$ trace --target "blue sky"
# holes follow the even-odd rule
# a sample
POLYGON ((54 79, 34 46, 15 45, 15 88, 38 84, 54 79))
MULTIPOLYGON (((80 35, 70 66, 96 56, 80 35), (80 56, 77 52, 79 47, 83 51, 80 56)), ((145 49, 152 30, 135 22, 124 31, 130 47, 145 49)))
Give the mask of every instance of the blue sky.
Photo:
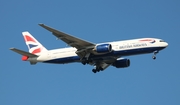
POLYGON ((17 1, 3 0, 0 5, 0 14, 1 52, 0 77, 0 105, 70 105, 74 104, 79 105, 142 105, 180 105, 180 69, 179 65, 180 51, 178 45, 179 45, 180 31, 180 0, 152 0, 148 1, 140 0, 127 0, 123 1, 119 0, 93 0, 89 1, 81 0, 40 0, 35 1, 25 0, 15 0, 17 1), (109 41, 129 39, 145 37, 150 37, 161 38, 168 42, 169 46, 158 54, 156 60, 152 60, 152 54, 124 57, 131 59, 131 67, 123 69, 118 69, 111 67, 104 71, 96 74, 92 73, 92 66, 85 66, 77 63, 66 65, 44 64, 40 63, 32 66, 27 62, 21 61, 21 56, 9 50, 10 47, 14 47, 28 51, 21 33, 23 31, 28 31, 35 37, 48 49, 66 47, 65 43, 55 38, 51 33, 40 27, 37 23, 43 23, 62 31, 81 38, 95 43, 109 41))

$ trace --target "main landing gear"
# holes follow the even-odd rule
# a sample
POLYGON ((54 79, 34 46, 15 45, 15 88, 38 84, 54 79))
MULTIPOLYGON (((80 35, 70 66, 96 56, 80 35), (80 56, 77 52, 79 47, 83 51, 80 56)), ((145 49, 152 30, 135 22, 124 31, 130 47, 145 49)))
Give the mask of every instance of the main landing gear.
POLYGON ((89 63, 89 61, 85 59, 84 59, 80 62, 84 65, 85 65, 89 63))
POLYGON ((82 64, 85 65, 91 63, 92 61, 93 60, 89 59, 88 60, 83 58, 81 61, 82 64))
POLYGON ((155 60, 156 58, 156 54, 160 51, 156 51, 152 52, 155 54, 151 57, 155 60))
POLYGON ((89 59, 90 53, 87 54, 81 59, 81 63, 84 65, 88 64, 92 61, 89 59))
POLYGON ((101 67, 97 67, 91 71, 94 73, 99 72, 105 70, 101 67))

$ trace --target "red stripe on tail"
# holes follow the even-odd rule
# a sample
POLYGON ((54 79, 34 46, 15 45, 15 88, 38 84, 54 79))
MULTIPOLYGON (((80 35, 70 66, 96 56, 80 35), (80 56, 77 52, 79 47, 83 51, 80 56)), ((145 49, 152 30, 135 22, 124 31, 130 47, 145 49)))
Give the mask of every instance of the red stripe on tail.
POLYGON ((39 53, 41 52, 41 48, 37 48, 39 49, 35 49, 32 53, 32 54, 39 53))
POLYGON ((34 39, 27 35, 25 35, 24 38, 26 42, 29 41, 36 42, 34 39))

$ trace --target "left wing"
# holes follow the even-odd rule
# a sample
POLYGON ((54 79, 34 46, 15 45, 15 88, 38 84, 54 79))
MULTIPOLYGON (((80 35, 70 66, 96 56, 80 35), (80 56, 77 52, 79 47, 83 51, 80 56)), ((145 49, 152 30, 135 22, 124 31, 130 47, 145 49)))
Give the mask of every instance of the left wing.
POLYGON ((53 36, 54 35, 59 39, 60 39, 72 47, 75 47, 77 49, 76 54, 82 59, 85 57, 90 55, 90 51, 94 48, 96 44, 95 44, 91 42, 86 41, 84 40, 70 35, 57 30, 43 24, 39 24, 40 26, 46 29, 51 32, 52 32, 53 36))
POLYGON ((52 32, 53 36, 54 35, 59 39, 60 39, 69 45, 73 47, 74 47, 79 50, 89 48, 87 47, 92 47, 93 46, 94 48, 95 44, 81 39, 70 35, 59 31, 43 24, 39 24, 40 26, 46 29, 51 32, 52 32))

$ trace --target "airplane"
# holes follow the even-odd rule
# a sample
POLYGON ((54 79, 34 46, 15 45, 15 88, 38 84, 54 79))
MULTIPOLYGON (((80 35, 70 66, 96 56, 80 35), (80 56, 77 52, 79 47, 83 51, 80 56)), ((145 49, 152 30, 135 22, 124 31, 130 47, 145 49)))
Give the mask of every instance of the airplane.
POLYGON ((161 39, 155 38, 143 38, 127 40, 109 42, 99 43, 98 44, 87 41, 76 37, 57 30, 48 26, 44 24, 38 24, 42 27, 49 31, 55 36, 59 39, 63 41, 68 45, 72 47, 70 47, 48 50, 37 40, 28 32, 27 31, 23 32, 22 33, 23 36, 26 44, 29 50, 29 52, 24 51, 16 48, 10 48, 10 51, 11 50, 21 55, 22 55, 22 60, 24 61, 28 61, 33 65, 39 62, 46 63, 63 64, 72 63, 76 62, 81 63, 84 65, 88 64, 94 66, 92 70, 93 73, 104 71, 107 67, 112 66, 116 67, 117 68, 122 68, 129 67, 130 65, 130 60, 122 57, 143 54, 153 53, 152 59, 156 59, 156 54, 161 50, 167 47, 168 43, 161 39))

